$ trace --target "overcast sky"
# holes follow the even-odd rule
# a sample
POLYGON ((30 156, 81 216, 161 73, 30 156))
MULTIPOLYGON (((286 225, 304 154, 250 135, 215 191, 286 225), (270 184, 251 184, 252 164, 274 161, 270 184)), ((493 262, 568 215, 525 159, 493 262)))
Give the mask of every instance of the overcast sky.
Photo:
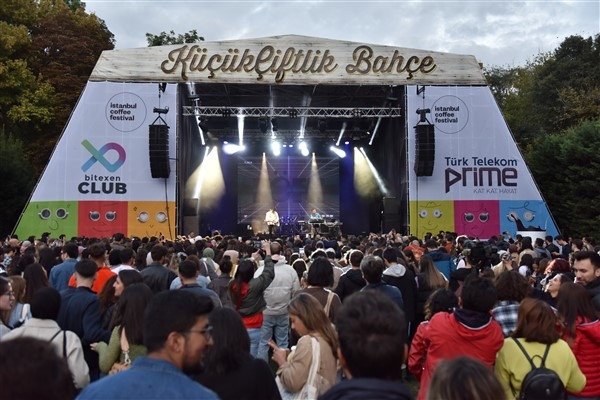
POLYGON ((254 38, 292 34, 427 50, 473 55, 486 66, 495 65, 524 65, 526 61, 534 59, 538 53, 552 51, 569 35, 594 36, 600 32, 600 0, 530 1, 431 1, 427 0, 417 1, 404 0, 390 1, 226 1, 176 0, 84 0, 88 11, 105 20, 109 30, 115 35, 116 48, 147 47, 146 34, 173 30, 178 34, 194 29, 208 41, 254 38))

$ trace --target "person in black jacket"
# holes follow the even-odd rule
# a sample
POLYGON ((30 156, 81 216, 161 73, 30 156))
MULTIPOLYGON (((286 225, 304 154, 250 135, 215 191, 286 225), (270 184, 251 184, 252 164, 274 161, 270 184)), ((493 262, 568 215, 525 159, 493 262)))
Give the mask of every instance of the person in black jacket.
POLYGON ((250 354, 250 340, 242 319, 236 311, 230 308, 217 308, 210 314, 209 321, 212 327, 212 333, 214 340, 213 345, 206 350, 203 357, 203 372, 194 377, 198 382, 217 393, 222 400, 236 400, 240 399, 253 400, 277 400, 281 398, 274 376, 268 364, 263 359, 253 358, 250 354))
POLYGON ((408 400, 413 398, 402 382, 402 362, 405 358, 406 324, 403 313, 388 296, 377 291, 360 291, 347 298, 336 320, 336 328, 339 339, 339 362, 346 378, 319 397, 319 400, 332 400, 387 399, 408 400))
POLYGON ((334 291, 339 297, 343 304, 344 299, 350 295, 362 289, 366 284, 360 269, 360 264, 364 256, 363 252, 359 250, 353 250, 350 254, 350 269, 349 269, 341 275, 337 286, 334 291))
POLYGON ((89 259, 83 259, 75 265, 76 288, 69 287, 61 292, 61 304, 57 322, 61 329, 71 331, 77 334, 81 340, 84 353, 84 358, 89 367, 90 381, 98 380, 99 376, 98 354, 90 349, 90 344, 102 341, 109 343, 111 332, 102 328, 99 299, 91 289, 96 276, 97 266, 95 262, 89 259))
POLYGON ((165 246, 156 244, 152 247, 151 252, 152 263, 145 268, 140 272, 146 284, 150 287, 154 294, 164 291, 169 290, 171 283, 177 276, 175 272, 165 267, 164 263, 169 250, 165 246))
POLYGON ((386 268, 383 273, 382 280, 385 283, 397 287, 401 292, 404 305, 405 318, 407 323, 408 337, 411 338, 413 333, 416 328, 415 322, 417 298, 417 288, 416 284, 415 273, 404 265, 398 263, 398 252, 397 248, 391 247, 387 247, 383 252, 383 258, 386 268))

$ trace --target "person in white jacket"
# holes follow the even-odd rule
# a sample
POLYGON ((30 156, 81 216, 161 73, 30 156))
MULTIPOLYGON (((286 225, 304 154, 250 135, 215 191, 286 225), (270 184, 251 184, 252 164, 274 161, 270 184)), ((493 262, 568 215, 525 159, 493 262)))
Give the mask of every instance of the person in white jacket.
POLYGON ((90 381, 89 370, 83 355, 83 350, 80 339, 74 332, 62 330, 59 326, 56 321, 59 312, 61 301, 60 293, 54 288, 47 287, 40 290, 34 294, 30 303, 32 318, 26 321, 22 326, 11 331, 2 337, 2 341, 8 341, 15 338, 24 337, 29 337, 38 339, 52 344, 59 356, 66 359, 70 371, 76 388, 81 389, 88 385, 90 381))

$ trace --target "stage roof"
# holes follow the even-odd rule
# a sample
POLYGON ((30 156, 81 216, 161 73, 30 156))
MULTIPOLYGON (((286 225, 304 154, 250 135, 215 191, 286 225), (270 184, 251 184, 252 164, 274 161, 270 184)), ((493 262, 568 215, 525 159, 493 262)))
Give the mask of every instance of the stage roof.
POLYGON ((404 91, 399 89, 406 85, 486 85, 481 68, 474 56, 377 45, 294 35, 262 38, 104 51, 90 76, 90 81, 162 82, 177 83, 186 88, 182 92, 182 115, 197 116, 208 128, 209 132, 220 139, 235 140, 238 135, 236 114, 245 114, 245 137, 251 140, 262 140, 276 128, 280 137, 297 137, 303 134, 312 138, 330 140, 337 137, 345 123, 347 137, 368 138, 379 120, 380 129, 385 127, 391 119, 403 117, 404 91))

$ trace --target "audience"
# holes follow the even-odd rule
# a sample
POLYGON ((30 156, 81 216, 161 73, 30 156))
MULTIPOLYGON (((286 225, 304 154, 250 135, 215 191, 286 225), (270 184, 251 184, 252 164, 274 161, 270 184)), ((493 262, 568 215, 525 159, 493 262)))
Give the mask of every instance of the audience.
MULTIPOLYGON (((518 396, 524 375, 531 370, 525 352, 538 363, 548 349, 546 366, 557 373, 571 399, 600 398, 600 370, 594 356, 600 349, 599 318, 600 256, 578 238, 559 241, 563 248, 573 245, 569 261, 550 242, 536 241, 536 255, 550 251, 554 258, 547 266, 535 259, 531 271, 529 237, 516 237, 517 245, 493 238, 486 242, 465 237, 456 241, 456 234, 427 235, 422 242, 411 236, 376 234, 338 237, 337 242, 324 236, 284 238, 252 255, 251 244, 216 232, 209 237, 179 237, 177 242, 154 238, 128 238, 121 233, 101 240, 75 237, 68 241, 49 238, 5 241, 0 260, 10 280, 0 280, 0 346, 30 337, 39 338, 47 351, 35 351, 43 364, 52 352, 56 364, 66 364, 68 381, 60 377, 65 371, 55 366, 56 379, 48 382, 49 370, 38 379, 44 387, 35 395, 38 388, 3 384, 19 374, 38 377, 37 366, 27 362, 2 377, 1 398, 51 398, 56 393, 69 400, 82 387, 81 398, 128 398, 167 397, 275 399, 304 395, 325 399, 360 398, 412 398, 401 382, 403 373, 421 378, 418 399, 492 399, 518 396), (277 345, 270 340, 274 363, 279 366, 277 380, 266 363, 255 358, 259 330, 270 331, 264 320, 266 286, 278 291, 277 268, 291 262, 292 289, 302 277, 303 293, 294 297, 289 309, 293 330, 277 332, 277 345), (199 292, 195 311, 176 301, 158 306, 150 301, 153 291, 143 284, 144 279, 157 293, 172 289, 173 297, 199 292), (418 268, 405 266, 401 248, 420 254, 429 247, 418 268), (334 293, 329 291, 337 258, 345 267, 334 293), (318 377, 315 392, 307 391, 311 371, 318 377), (205 293, 221 306, 209 314, 205 293), (414 339, 406 319, 419 323, 414 339), (107 266, 106 249, 113 249, 109 258, 116 276, 107 266), (508 255, 515 256, 518 248, 520 263, 513 265, 508 255), (91 359, 92 348, 101 353, 100 361, 91 359), (142 260, 150 253, 153 263, 146 268, 142 260), (166 260, 178 259, 171 270, 165 267, 166 260), (186 378, 192 377, 215 393, 186 378), (135 381, 152 382, 142 388, 135 381), (114 377, 102 377, 121 369, 114 377), (60 294, 47 285, 64 290, 60 294), (547 304, 556 308, 557 318, 547 304), (273 261, 278 260, 273 278, 273 261), (487 267, 500 264, 494 271, 487 267)), ((267 300, 267 312, 275 306, 267 300)))

